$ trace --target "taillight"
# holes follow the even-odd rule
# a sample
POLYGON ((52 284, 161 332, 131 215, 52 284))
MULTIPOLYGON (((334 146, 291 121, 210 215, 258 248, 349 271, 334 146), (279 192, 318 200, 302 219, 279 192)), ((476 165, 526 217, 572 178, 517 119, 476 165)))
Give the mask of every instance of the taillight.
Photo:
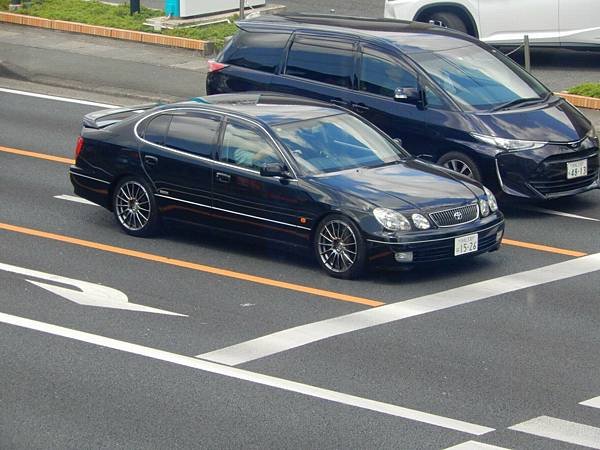
POLYGON ((75 151, 75 158, 78 158, 80 153, 83 148, 84 144, 84 140, 82 136, 79 136, 77 139, 75 151))
POLYGON ((208 72, 210 73, 219 71, 227 67, 228 67, 228 65, 213 60, 209 60, 208 63, 208 72))

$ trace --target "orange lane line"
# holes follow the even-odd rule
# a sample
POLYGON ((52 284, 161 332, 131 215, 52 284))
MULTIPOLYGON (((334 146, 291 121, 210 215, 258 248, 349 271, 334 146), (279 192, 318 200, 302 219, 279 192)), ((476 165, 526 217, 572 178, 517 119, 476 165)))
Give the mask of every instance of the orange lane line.
POLYGON ((72 159, 50 155, 46 154, 12 148, 0 146, 0 151, 13 154, 41 159, 67 164, 73 164, 76 162, 72 159))
POLYGON ((0 223, 0 229, 37 237, 76 245, 112 253, 184 268, 240 280, 323 297, 374 307, 384 305, 384 302, 349 295, 267 278, 214 267, 152 254, 109 245, 42 231, 8 224, 0 223))
POLYGON ((587 253, 548 246, 513 240, 504 238, 502 241, 503 244, 513 246, 535 250, 547 252, 564 255, 568 256, 579 257, 587 256, 587 253))

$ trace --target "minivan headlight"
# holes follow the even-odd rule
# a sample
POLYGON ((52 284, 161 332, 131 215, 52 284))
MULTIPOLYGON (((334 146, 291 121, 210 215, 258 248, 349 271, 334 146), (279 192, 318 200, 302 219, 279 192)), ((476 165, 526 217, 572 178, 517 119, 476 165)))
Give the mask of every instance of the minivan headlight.
POLYGON ((375 208, 373 213, 378 222, 386 229, 392 231, 410 231, 411 227, 410 223, 407 218, 403 215, 393 210, 386 208, 375 208))
POLYGON ((540 148, 548 144, 548 142, 536 141, 520 140, 501 138, 500 137, 484 135, 476 133, 471 133, 472 136, 478 140, 487 144, 493 145, 505 151, 512 151, 531 150, 540 148))

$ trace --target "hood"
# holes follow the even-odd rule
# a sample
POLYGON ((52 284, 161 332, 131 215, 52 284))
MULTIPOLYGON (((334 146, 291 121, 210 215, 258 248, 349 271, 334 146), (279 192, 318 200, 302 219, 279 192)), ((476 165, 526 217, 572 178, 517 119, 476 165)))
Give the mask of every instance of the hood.
POLYGON ((411 159, 397 164, 373 168, 365 168, 348 170, 328 175, 314 176, 313 181, 329 188, 340 196, 350 196, 357 197, 370 203, 375 206, 401 210, 410 209, 437 209, 443 206, 459 206, 473 202, 476 198, 475 192, 481 192, 481 188, 471 181, 465 180, 458 180, 451 172, 428 163, 423 162, 416 159, 411 159))
POLYGON ((502 138, 528 140, 563 143, 577 141, 583 138, 590 128, 589 122, 579 111, 564 100, 560 99, 541 106, 528 107, 500 112, 477 114, 485 129, 484 134, 497 136, 502 138))

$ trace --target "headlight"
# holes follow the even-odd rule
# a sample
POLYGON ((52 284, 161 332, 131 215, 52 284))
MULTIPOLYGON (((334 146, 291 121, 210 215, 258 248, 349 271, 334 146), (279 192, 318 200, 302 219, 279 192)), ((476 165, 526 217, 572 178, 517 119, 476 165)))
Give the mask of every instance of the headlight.
POLYGON ((480 141, 497 147, 506 151, 514 151, 538 149, 548 144, 548 142, 534 141, 520 140, 508 139, 492 136, 483 135, 475 133, 470 133, 473 137, 480 141))
POLYGON ((411 227, 410 223, 407 218, 403 215, 397 212, 390 209, 384 208, 375 208, 373 213, 378 222, 386 229, 392 231, 410 231, 411 227))
POLYGON ((482 218, 483 217, 487 217, 490 213, 490 208, 489 204, 487 200, 481 199, 483 200, 479 200, 479 205, 482 218))
POLYGON ((487 201, 492 212, 496 212, 498 210, 498 206, 497 201, 494 195, 488 188, 484 187, 484 190, 487 197, 487 201))
POLYGON ((417 229, 425 230, 429 229, 431 225, 430 224, 427 218, 420 214, 416 213, 417 214, 412 214, 412 220, 417 229))

